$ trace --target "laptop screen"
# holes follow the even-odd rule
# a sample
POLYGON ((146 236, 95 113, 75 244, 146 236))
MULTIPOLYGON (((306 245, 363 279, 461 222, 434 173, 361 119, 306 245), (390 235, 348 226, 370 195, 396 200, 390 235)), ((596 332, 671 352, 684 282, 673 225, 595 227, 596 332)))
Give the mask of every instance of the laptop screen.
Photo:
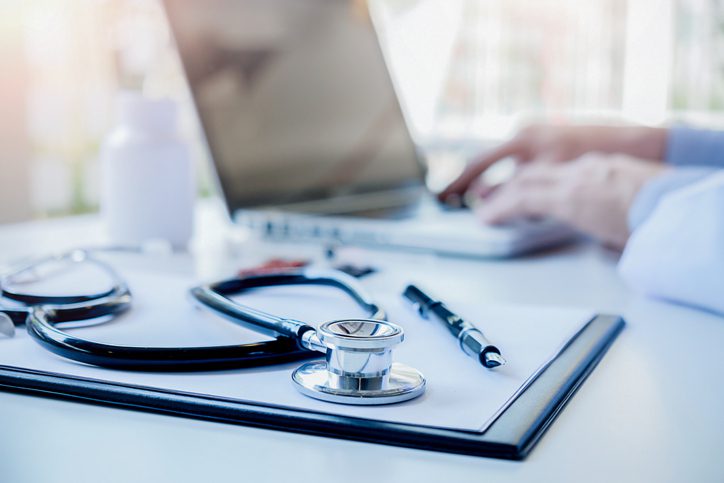
POLYGON ((226 201, 231 211, 241 208, 288 204, 422 185, 422 173, 415 147, 407 129, 364 0, 166 0, 166 9, 226 201))

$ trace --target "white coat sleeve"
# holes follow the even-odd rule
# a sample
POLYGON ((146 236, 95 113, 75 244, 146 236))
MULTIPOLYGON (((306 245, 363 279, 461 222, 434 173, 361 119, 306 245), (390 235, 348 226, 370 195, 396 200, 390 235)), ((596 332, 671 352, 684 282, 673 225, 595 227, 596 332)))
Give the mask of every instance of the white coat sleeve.
POLYGON ((619 273, 630 286, 651 296, 701 308, 724 314, 724 171, 717 172, 682 188, 664 194, 650 213, 633 232, 625 249, 619 265, 619 273))

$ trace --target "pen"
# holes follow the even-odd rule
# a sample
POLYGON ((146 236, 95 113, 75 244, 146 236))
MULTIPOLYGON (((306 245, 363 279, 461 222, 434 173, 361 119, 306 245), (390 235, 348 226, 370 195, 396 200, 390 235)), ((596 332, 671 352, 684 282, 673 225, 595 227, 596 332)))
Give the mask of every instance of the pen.
POLYGON ((411 302, 423 318, 428 319, 431 313, 448 328, 452 335, 456 337, 463 351, 480 362, 485 367, 491 369, 506 363, 498 348, 489 341, 480 330, 451 311, 440 301, 435 300, 414 285, 408 285, 402 295, 411 302))

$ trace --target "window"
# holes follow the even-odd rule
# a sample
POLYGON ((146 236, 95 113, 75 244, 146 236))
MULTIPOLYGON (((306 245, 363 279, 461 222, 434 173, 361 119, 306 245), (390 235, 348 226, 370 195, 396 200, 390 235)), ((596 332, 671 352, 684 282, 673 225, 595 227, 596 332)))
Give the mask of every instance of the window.
MULTIPOLYGON (((414 131, 423 144, 464 139, 500 139, 508 135, 522 122, 530 117, 556 121, 593 118, 658 124, 671 119, 686 119, 717 126, 724 125, 724 2, 717 0, 379 0, 372 0, 383 42, 414 131)), ((3 190, 14 193, 15 203, 4 202, 0 218, 23 217, 29 210, 37 216, 94 211, 98 203, 99 150, 103 136, 112 124, 114 97, 119 88, 142 89, 151 95, 170 96, 182 103, 181 129, 191 139, 200 163, 205 160, 188 94, 159 3, 145 0, 10 0, 0 23, 0 33, 13 50, 11 84, 12 96, 2 102, 20 127, 12 138, 17 155, 3 178, 3 190), (14 189, 12 185, 28 185, 28 190, 14 189)))

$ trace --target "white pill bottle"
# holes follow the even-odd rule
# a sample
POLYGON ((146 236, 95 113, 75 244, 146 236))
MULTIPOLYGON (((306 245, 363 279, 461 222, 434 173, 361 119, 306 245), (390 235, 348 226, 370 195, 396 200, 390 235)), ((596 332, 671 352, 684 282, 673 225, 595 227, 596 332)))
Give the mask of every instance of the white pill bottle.
POLYGON ((176 249, 187 249, 193 230, 193 216, 196 193, 194 170, 188 148, 179 135, 177 128, 177 107, 173 101, 166 99, 149 99, 138 93, 126 93, 119 95, 117 122, 104 141, 101 152, 102 175, 101 212, 106 224, 109 240, 112 244, 127 245, 140 245, 151 242, 165 241, 176 249))

